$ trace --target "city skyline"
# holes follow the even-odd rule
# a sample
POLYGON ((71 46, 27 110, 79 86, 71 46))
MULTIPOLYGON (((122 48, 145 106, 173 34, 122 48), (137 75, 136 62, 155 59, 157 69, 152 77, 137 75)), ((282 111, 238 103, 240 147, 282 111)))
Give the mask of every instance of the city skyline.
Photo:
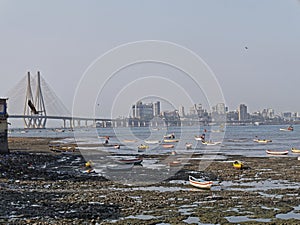
MULTIPOLYGON (((298 85, 300 81, 298 60, 300 56, 300 30, 297 29, 300 22, 300 5, 298 0, 234 1, 192 1, 188 3, 179 1, 154 1, 141 3, 134 0, 129 2, 91 1, 87 4, 79 1, 54 1, 41 3, 34 0, 23 2, 2 0, 0 10, 0 25, 2 30, 0 59, 2 63, 0 71, 5 81, 0 84, 0 96, 5 96, 28 71, 40 71, 68 109, 72 109, 72 104, 82 77, 96 59, 117 46, 136 41, 147 40, 160 40, 172 42, 189 49, 200 57, 212 71, 218 82, 226 103, 230 109, 238 107, 241 102, 249 106, 250 111, 261 110, 266 106, 272 108, 277 112, 300 111, 300 105, 295 104, 298 100, 298 85)), ((193 96, 193 102, 203 102, 203 105, 208 106, 207 96, 190 83, 182 72, 161 66, 135 65, 116 73, 117 78, 112 84, 108 84, 108 94, 103 103, 111 102, 121 89, 133 81, 138 81, 143 85, 154 85, 153 83, 140 81, 140 77, 160 76, 169 81, 160 86, 161 95, 171 92, 176 94, 179 86, 169 84, 171 80, 193 96)), ((139 99, 128 99, 123 108, 117 109, 116 114, 127 114, 130 109, 129 105, 139 99)), ((190 99, 177 95, 173 103, 177 108, 182 102, 186 103, 190 99)), ((102 107, 101 115, 110 116, 111 107, 102 107)), ((90 115, 90 111, 82 109, 84 114, 90 115)), ((137 92, 143 89, 136 85, 137 92)), ((98 76, 108 76, 106 73, 98 76)))

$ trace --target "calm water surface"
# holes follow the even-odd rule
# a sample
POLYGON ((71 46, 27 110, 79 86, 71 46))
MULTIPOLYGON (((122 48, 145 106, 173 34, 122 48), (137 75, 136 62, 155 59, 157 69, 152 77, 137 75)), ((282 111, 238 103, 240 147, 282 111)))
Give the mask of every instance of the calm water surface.
MULTIPOLYGON (((135 153, 139 154, 136 148, 141 144, 145 144, 144 140, 160 140, 160 144, 149 145, 150 148, 140 154, 170 154, 171 151, 175 150, 179 152, 191 152, 207 154, 241 155, 251 157, 270 157, 264 151, 268 149, 277 150, 289 150, 293 147, 300 148, 300 125, 295 125, 293 132, 280 131, 279 129, 285 127, 284 125, 262 125, 260 126, 228 126, 224 128, 225 132, 211 132, 219 129, 215 127, 205 127, 201 126, 187 127, 171 127, 167 128, 163 127, 158 129, 145 127, 135 128, 102 128, 98 129, 92 128, 85 128, 75 129, 75 132, 68 130, 61 132, 56 132, 52 129, 32 130, 25 131, 21 129, 15 129, 10 132, 9 136, 14 137, 44 137, 63 138, 64 142, 74 141, 74 132, 76 141, 88 144, 104 143, 104 136, 110 136, 110 144, 121 144, 121 150, 116 150, 112 148, 107 148, 108 151, 120 151, 131 154, 135 153), (174 149, 166 149, 162 147, 163 136, 170 133, 174 133, 175 137, 180 142, 174 143, 170 143, 175 145, 174 149), (204 146, 200 142, 195 140, 193 136, 202 134, 205 133, 207 140, 219 141, 223 144, 216 146, 204 146), (252 141, 256 138, 273 140, 271 143, 261 144, 252 141), (186 150, 185 143, 192 143, 193 149, 186 150)), ((298 155, 290 151, 286 157, 297 157, 298 155)), ((106 147, 98 147, 102 149, 106 147)))

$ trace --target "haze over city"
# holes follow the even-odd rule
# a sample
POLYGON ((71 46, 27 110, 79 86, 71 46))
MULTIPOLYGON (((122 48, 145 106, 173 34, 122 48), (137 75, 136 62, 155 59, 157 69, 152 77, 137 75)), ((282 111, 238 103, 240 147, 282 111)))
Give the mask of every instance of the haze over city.
MULTIPOLYGON (((299 28, 300 16, 300 5, 298 0, 234 1, 153 1, 149 2, 133 1, 120 2, 112 1, 89 1, 88 3, 80 1, 51 1, 43 2, 30 0, 25 2, 13 1, 0 1, 1 50, 0 54, 1 66, 0 71, 4 80, 0 85, 1 90, 0 95, 4 96, 30 71, 35 74, 38 69, 44 78, 67 107, 71 111, 76 88, 88 67, 100 56, 111 49, 126 43, 145 40, 159 40, 171 42, 189 49, 201 57, 213 72, 223 92, 226 106, 231 110, 237 109, 240 103, 246 103, 250 112, 272 107, 277 112, 291 111, 300 112, 298 97, 300 45, 300 32, 299 28)), ((106 97, 99 100, 105 105, 105 101, 114 101, 115 92, 128 84, 129 77, 134 80, 142 76, 159 76, 163 75, 165 79, 174 80, 184 89, 194 94, 192 101, 208 106, 208 102, 205 96, 182 77, 182 73, 164 66, 152 66, 148 64, 130 67, 118 73, 125 73, 124 80, 116 79, 110 84, 111 92, 107 88, 106 97)), ((174 107, 184 106, 189 108, 190 102, 176 92, 176 86, 160 87, 161 94, 175 93, 174 107)), ((133 100, 130 100, 114 113, 118 115, 128 115, 133 100)), ((145 88, 145 84, 133 88, 136 94, 145 88)), ((106 116, 110 113, 110 109, 100 109, 100 114, 106 116)))

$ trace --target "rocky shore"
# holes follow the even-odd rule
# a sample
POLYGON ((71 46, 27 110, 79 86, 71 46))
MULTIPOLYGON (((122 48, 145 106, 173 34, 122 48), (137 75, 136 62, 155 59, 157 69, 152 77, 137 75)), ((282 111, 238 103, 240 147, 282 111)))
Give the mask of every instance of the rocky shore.
MULTIPOLYGON (((243 224, 300 224, 300 194, 299 190, 300 178, 300 162, 294 157, 245 158, 238 156, 232 156, 222 161, 211 161, 205 171, 199 171, 199 161, 192 160, 173 175, 167 179, 149 186, 131 185, 130 186, 108 180, 105 176, 95 173, 86 173, 85 160, 78 151, 68 155, 49 151, 48 144, 54 139, 14 138, 9 138, 11 153, 7 155, 0 155, 0 224, 7 224, 149 224, 228 224, 232 223, 243 224), (216 183, 211 190, 201 190, 191 187, 188 182, 188 175, 207 177, 216 183), (237 159, 244 161, 246 166, 243 170, 232 169, 232 161, 237 159)), ((128 174, 145 172, 143 167, 137 166, 128 174)), ((164 156, 155 156, 157 160, 162 160, 164 156)), ((147 156, 143 156, 146 161, 147 156)))

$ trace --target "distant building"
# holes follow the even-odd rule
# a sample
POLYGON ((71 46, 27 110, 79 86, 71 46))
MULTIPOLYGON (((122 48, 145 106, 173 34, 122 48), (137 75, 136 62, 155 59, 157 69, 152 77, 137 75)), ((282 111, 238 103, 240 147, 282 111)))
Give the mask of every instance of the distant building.
POLYGON ((262 117, 265 119, 273 119, 275 117, 275 113, 274 109, 270 108, 266 109, 263 109, 261 113, 262 117))
POLYGON ((227 121, 237 121, 239 118, 239 113, 236 111, 230 111, 228 112, 227 113, 227 121))
POLYGON ((143 121, 150 121, 154 116, 153 104, 151 103, 143 104, 142 101, 138 101, 135 105, 132 106, 132 110, 133 118, 135 118, 139 119, 143 121))
POLYGON ((218 103, 217 105, 212 107, 212 112, 214 113, 221 114, 225 114, 226 112, 226 108, 224 103, 218 103))
POLYGON ((248 120, 249 116, 248 118, 247 106, 244 104, 240 104, 238 112, 238 120, 240 121, 244 121, 248 120))
POLYGON ((153 116, 156 117, 160 115, 161 111, 160 101, 158 101, 154 103, 153 106, 153 116))
POLYGON ((179 108, 179 112, 178 112, 180 117, 182 118, 186 116, 185 115, 184 106, 180 106, 179 108))

